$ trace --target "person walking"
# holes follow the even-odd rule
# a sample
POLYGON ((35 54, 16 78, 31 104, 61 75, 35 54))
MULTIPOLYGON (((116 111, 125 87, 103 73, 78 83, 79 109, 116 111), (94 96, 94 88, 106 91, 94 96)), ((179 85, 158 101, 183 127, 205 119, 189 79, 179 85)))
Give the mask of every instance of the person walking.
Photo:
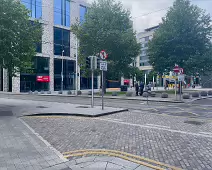
POLYGON ((144 95, 143 94, 144 85, 142 81, 140 84, 140 96, 144 95))
POLYGON ((135 88, 136 92, 136 96, 138 96, 139 88, 139 86, 137 82, 136 81, 135 88))

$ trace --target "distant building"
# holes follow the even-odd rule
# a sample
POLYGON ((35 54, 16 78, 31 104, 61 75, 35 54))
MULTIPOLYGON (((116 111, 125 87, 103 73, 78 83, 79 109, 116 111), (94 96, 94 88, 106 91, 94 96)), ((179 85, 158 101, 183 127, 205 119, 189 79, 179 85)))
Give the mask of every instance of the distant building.
POLYGON ((144 30, 144 32, 141 32, 137 34, 137 41, 141 43, 141 53, 137 58, 136 65, 139 69, 144 71, 147 75, 152 69, 152 67, 149 63, 149 58, 147 54, 148 44, 148 43, 153 37, 154 32, 159 28, 159 24, 158 26, 155 26, 144 30))

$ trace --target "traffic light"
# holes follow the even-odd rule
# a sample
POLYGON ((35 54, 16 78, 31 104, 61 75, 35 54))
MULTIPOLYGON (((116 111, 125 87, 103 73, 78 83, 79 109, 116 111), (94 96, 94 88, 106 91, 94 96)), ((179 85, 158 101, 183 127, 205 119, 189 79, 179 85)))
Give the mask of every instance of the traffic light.
POLYGON ((86 57, 86 69, 90 69, 91 67, 90 58, 88 57, 86 57))

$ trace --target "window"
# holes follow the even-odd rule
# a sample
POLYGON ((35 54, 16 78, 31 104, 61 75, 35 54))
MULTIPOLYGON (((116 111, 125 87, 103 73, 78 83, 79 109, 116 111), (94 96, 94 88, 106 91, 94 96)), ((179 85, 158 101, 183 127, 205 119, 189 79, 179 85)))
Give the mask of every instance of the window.
POLYGON ((85 18, 85 15, 87 11, 87 8, 84 6, 80 5, 80 23, 83 23, 85 18))
POLYGON ((146 54, 146 50, 142 50, 141 53, 142 56, 145 56, 146 54))
POLYGON ((54 0, 54 24, 57 25, 61 25, 65 26, 70 27, 70 0, 54 0))
POLYGON ((66 56, 70 56, 70 31, 64 29, 58 28, 54 28, 54 54, 56 55, 58 55, 62 56, 62 52, 64 49, 63 55, 66 56))
POLYGON ((30 15, 32 18, 36 18, 38 19, 42 17, 42 0, 22 0, 21 2, 24 4, 27 9, 31 11, 30 14, 30 15))

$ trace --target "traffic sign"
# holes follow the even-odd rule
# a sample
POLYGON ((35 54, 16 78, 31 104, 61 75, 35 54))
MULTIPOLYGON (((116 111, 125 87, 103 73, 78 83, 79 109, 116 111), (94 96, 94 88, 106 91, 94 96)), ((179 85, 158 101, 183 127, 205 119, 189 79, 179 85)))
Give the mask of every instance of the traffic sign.
POLYGON ((100 70, 105 71, 107 71, 107 62, 105 61, 100 61, 100 70))
POLYGON ((178 81, 184 81, 185 77, 184 74, 182 74, 178 76, 178 81))
POLYGON ((108 57, 108 55, 103 49, 100 53, 101 60, 102 59, 107 59, 108 57))

